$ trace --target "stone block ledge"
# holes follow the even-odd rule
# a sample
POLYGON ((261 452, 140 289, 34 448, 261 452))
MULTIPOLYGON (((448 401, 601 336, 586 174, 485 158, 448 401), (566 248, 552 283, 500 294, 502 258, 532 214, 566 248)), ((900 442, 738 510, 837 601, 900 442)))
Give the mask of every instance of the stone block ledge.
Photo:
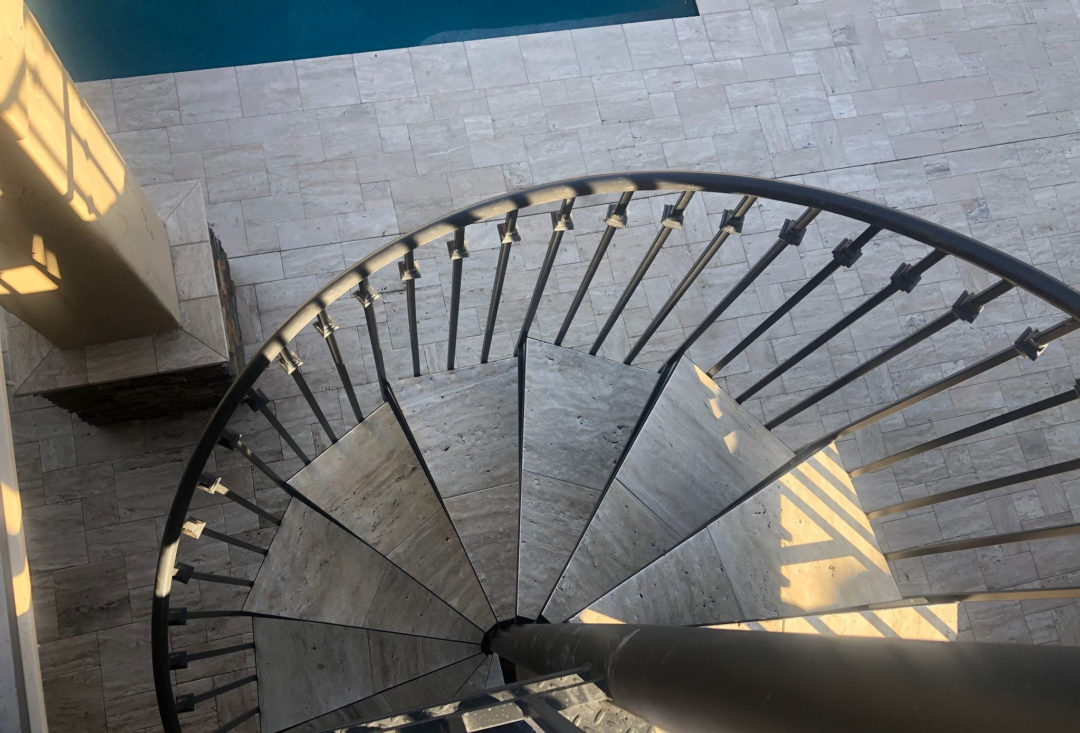
POLYGON ((144 186, 145 191, 166 225, 180 305, 180 328, 145 336, 69 349, 57 347, 13 316, 7 315, 12 380, 15 396, 38 395, 78 414, 85 422, 101 425, 136 419, 158 418, 215 406, 241 366, 242 345, 228 260, 220 242, 208 226, 202 181, 187 181, 144 186))

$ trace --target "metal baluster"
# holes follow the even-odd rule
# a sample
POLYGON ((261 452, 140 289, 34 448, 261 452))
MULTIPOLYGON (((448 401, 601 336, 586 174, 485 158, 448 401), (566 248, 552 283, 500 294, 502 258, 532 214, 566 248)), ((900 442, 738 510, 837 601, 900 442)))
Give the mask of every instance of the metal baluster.
POLYGON ((216 477, 208 473, 202 473, 198 481, 197 488, 211 495, 221 495, 225 498, 254 513, 275 525, 280 525, 280 521, 277 517, 244 497, 229 489, 224 485, 220 476, 216 477))
POLYGON ((668 360, 667 365, 677 363, 689 349, 760 275, 788 246, 798 246, 804 237, 805 229, 820 213, 820 209, 810 207, 796 220, 786 219, 775 242, 733 287, 714 309, 706 317, 684 341, 668 360))
POLYGON ((413 373, 414 378, 420 376, 420 362, 417 323, 416 298, 416 280, 420 278, 421 274, 413 252, 409 252, 404 257, 402 261, 398 263, 400 280, 405 283, 406 293, 406 299, 413 373))
POLYGON ((337 442, 337 438, 332 429, 323 411, 317 402, 300 369, 303 363, 296 354, 288 348, 284 348, 279 355, 277 361, 284 371, 291 376, 320 424, 332 443, 337 442))
POLYGON ((283 439, 290 448, 305 465, 311 462, 294 438, 284 427, 269 408, 269 398, 260 390, 253 387, 243 401, 253 411, 257 411, 261 413, 275 430, 283 439))
POLYGON ((517 210, 512 210, 506 214, 505 222, 498 225, 498 230, 500 237, 500 250, 488 312, 481 354, 481 362, 487 364, 503 286, 508 267, 511 245, 521 240, 516 224, 517 220, 517 210))
POLYGON ((734 210, 725 210, 719 230, 674 291, 657 313, 625 357, 624 363, 631 364, 696 279, 731 235, 741 233, 745 215, 758 198, 754 196, 744 196, 734 210))
POLYGON ((947 377, 905 398, 896 401, 842 428, 834 437, 843 437, 943 391, 1022 355, 1034 362, 1049 343, 1077 329, 1080 323, 1070 318, 1059 323, 1045 331, 1041 331, 1030 328, 1026 329, 1011 346, 947 377))
POLYGON ((387 383, 385 368, 378 332, 376 317, 374 310, 374 303, 380 296, 370 285, 366 279, 360 282, 354 296, 361 304, 363 308, 370 342, 378 379, 384 390, 387 383))
POLYGON ((603 257, 610 244, 617 229, 625 228, 627 221, 627 208, 635 191, 623 192, 618 202, 609 205, 605 221, 606 227, 563 322, 555 341, 555 345, 561 345, 582 302, 593 279, 603 257))
POLYGON ((685 210, 692 199, 695 191, 684 191, 674 205, 665 205, 662 214, 661 226, 635 272, 630 279, 601 329, 589 352, 593 355, 597 354, 617 320, 668 238, 672 230, 681 229, 685 210))
POLYGON ((185 521, 182 530, 184 535, 196 540, 200 539, 204 535, 211 538, 263 556, 267 556, 267 550, 263 548, 223 533, 218 532, 206 526, 206 522, 193 517, 185 521))
POLYGON ((960 488, 906 501, 866 513, 868 518, 875 519, 916 509, 992 491, 1004 487, 1027 482, 1080 469, 1080 458, 1077 458, 973 484, 960 488))
POLYGON ((736 401, 742 403, 795 366, 846 328, 853 324, 897 292, 902 291, 909 293, 914 289, 922 275, 935 264, 944 259, 945 254, 938 250, 934 250, 913 266, 906 263, 901 264, 892 275, 888 284, 794 354, 772 370, 737 397, 736 401))
POLYGON ((730 351, 708 370, 708 376, 713 377, 733 360, 837 270, 841 267, 850 268, 861 256, 862 248, 880 232, 880 227, 868 226, 855 240, 844 238, 832 251, 833 259, 823 267, 780 306, 776 309, 730 351))
POLYGON ((254 466, 277 485, 291 495, 299 493, 287 482, 279 476, 244 443, 242 435, 226 428, 217 441, 219 445, 242 455, 254 466))
POLYGON ((936 543, 913 548, 883 553, 886 560, 891 561, 984 547, 1005 544, 1080 535, 1080 523, 1073 523, 1055 527, 1028 530, 936 543))
POLYGON ((835 441, 896 413, 906 408, 1022 355, 1034 361, 1048 344, 1080 327, 1080 321, 1068 318, 1043 331, 1027 328, 1013 345, 906 397, 898 400, 821 437, 805 445, 795 452, 794 456, 741 495, 719 514, 711 518, 702 528, 706 527, 719 517, 731 511, 794 469, 819 451, 835 441))
POLYGON ((538 309, 541 298, 555 260, 564 232, 573 230, 571 212, 576 198, 569 198, 564 200, 559 212, 551 214, 553 231, 534 289, 522 326, 515 352, 516 356, 520 351, 522 346, 528 338, 528 334, 538 309))
POLYGON ((838 378, 834 382, 809 396, 766 423, 766 427, 770 430, 834 393, 853 381, 904 352, 958 320, 963 320, 972 324, 985 305, 1010 290, 1012 285, 1004 281, 999 282, 974 296, 965 291, 961 294, 950 310, 903 339, 838 378))
POLYGON ((463 260, 469 256, 468 246, 464 236, 464 229, 460 228, 455 231, 453 240, 447 241, 447 248, 450 256, 452 269, 451 278, 451 302, 449 318, 449 326, 447 370, 453 370, 455 365, 456 345, 460 304, 461 287, 463 260))
POLYGON ((198 703, 205 701, 217 696, 257 681, 257 675, 253 675, 248 676, 198 694, 189 694, 177 696, 176 701, 177 711, 181 713, 193 711, 198 703))
POLYGON ((1066 404, 1080 396, 1080 382, 1073 389, 1044 399, 955 431, 851 470, 848 475, 855 477, 876 471, 908 458, 921 454, 956 441, 982 433, 1042 411, 1066 404))
POLYGON ((238 727, 248 720, 260 713, 260 708, 257 706, 230 720, 215 730, 214 733, 226 733, 238 727))
POLYGON ((213 649, 197 652, 192 652, 182 651, 174 652, 169 655, 169 670, 187 669, 190 662, 208 659, 248 650, 254 650, 255 646, 253 642, 247 643, 213 649))
POLYGON ((341 380, 348 400, 358 423, 363 422, 363 416, 345 363, 336 340, 335 332, 339 327, 324 310, 319 313, 313 325, 326 342, 333 362, 341 380))
POLYGON ((252 587, 254 582, 250 580, 228 576, 206 573, 195 570, 193 566, 183 563, 176 563, 174 570, 174 580, 186 584, 191 580, 196 580, 214 583, 252 587))

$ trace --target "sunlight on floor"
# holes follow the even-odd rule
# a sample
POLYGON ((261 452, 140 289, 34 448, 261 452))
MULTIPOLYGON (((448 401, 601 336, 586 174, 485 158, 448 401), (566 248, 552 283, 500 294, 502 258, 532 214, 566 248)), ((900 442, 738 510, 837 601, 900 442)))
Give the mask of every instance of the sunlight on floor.
POLYGON ((886 638, 933 641, 956 641, 958 629, 958 603, 945 603, 919 606, 847 612, 742 623, 717 625, 708 628, 720 629, 886 638))

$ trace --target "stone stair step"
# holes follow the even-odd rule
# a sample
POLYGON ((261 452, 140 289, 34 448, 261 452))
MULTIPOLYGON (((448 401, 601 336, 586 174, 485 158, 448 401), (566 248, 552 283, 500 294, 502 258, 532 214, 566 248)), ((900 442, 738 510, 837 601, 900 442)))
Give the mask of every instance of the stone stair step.
POLYGON ((256 617, 253 623, 262 723, 269 730, 279 730, 322 715, 358 699, 369 696, 475 654, 478 648, 473 644, 374 631, 323 623, 256 617))
POLYGON ((462 688, 487 659, 482 653, 478 653, 377 693, 363 698, 289 729, 287 733, 315 733, 345 727, 361 721, 383 718, 421 707, 428 703, 455 699, 462 688))
POLYGON ((959 640, 966 627, 966 618, 962 601, 949 603, 919 604, 897 607, 810 615, 757 621, 710 625, 709 628, 737 630, 903 639, 910 640, 951 642, 959 640))
POLYGON ((675 368, 637 434, 576 551, 543 611, 550 621, 564 621, 698 530, 737 498, 793 455, 789 450, 688 358, 683 358, 675 368))
POLYGON ((521 455, 522 477, 518 599, 518 614, 532 618, 538 616, 581 535, 641 415, 658 377, 655 373, 530 338, 525 353, 524 412, 521 455))
POLYGON ((482 636, 483 631, 372 548, 303 503, 292 500, 244 603, 244 610, 263 614, 474 642, 482 636))
POLYGON ((611 590, 578 616, 578 620, 609 620, 648 624, 703 624, 752 618, 764 619, 894 601, 901 596, 848 477, 833 448, 826 448, 792 470, 611 590))
POLYGON ((518 434, 518 364, 512 358, 394 382, 392 388, 413 437, 499 621, 515 616, 519 501, 518 434))
POLYGON ((358 537, 399 566, 481 628, 490 627, 495 619, 463 546, 446 517, 443 507, 408 439, 389 405, 383 405, 297 473, 289 482, 358 537), (438 562, 431 562, 433 552, 437 552, 438 562))

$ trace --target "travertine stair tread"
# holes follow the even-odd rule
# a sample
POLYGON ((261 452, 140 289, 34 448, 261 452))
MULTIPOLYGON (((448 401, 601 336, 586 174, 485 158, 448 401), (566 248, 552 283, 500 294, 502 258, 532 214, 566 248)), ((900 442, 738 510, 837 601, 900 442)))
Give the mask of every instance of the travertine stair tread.
POLYGON ((467 641, 478 641, 482 634, 480 629, 376 551, 300 501, 292 500, 244 603, 245 610, 277 616, 467 641))
POLYGON ((966 613, 961 602, 918 604, 887 608, 819 614, 748 622, 711 625, 709 628, 741 630, 753 632, 775 632, 931 641, 956 642, 967 626, 966 613))
MULTIPOLYGON (((355 701, 290 729, 288 733, 318 733, 331 729, 354 725, 362 721, 378 720, 423 707, 431 702, 452 700, 459 696, 459 691, 471 680, 478 669, 483 666, 488 658, 479 653, 432 671, 426 674, 370 696, 355 701)), ((373 727, 380 730, 381 726, 373 727)))
POLYGON ((267 731, 277 731, 327 713, 353 701, 403 683, 476 654, 479 648, 474 644, 411 636, 314 622, 256 617, 253 624, 262 728, 267 731))
POLYGON ((524 405, 521 457, 522 472, 518 596, 518 614, 532 618, 537 616, 576 544, 648 400, 657 379, 656 373, 581 352, 530 339, 525 352, 524 405))
POLYGON ((597 600, 579 617, 586 619, 610 618, 629 623, 658 624, 698 624, 781 617, 899 600, 901 595, 835 449, 829 446, 642 569, 597 600))
POLYGON ((635 438, 550 599, 543 612, 550 621, 564 621, 694 533, 746 491, 793 455, 788 449, 688 358, 680 360, 635 438))
POLYGON ((495 619, 463 546, 453 530, 438 547, 439 563, 430 562, 431 536, 447 534, 438 516, 446 513, 390 406, 384 404, 296 474, 290 483, 349 530, 411 574, 419 581, 481 628, 488 628, 495 619))
POLYGON ((518 364, 513 358, 397 381, 391 386, 414 439, 497 617, 501 620, 515 616, 519 498, 518 475, 518 364))

